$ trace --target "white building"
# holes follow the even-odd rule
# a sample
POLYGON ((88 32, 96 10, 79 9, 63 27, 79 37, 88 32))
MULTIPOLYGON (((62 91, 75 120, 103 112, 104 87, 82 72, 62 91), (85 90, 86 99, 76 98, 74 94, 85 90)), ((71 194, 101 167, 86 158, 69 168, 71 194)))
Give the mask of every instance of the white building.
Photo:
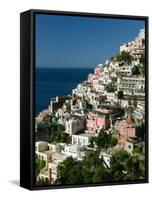
POLYGON ((49 151, 37 152, 36 153, 36 154, 38 158, 38 159, 46 161, 46 166, 51 159, 52 155, 52 151, 48 150, 49 151))
POLYGON ((58 164, 64 161, 68 156, 64 154, 56 152, 52 154, 52 156, 51 160, 48 164, 48 179, 52 184, 57 178, 57 168, 58 164))
POLYGON ((84 155, 85 155, 84 152, 84 147, 76 144, 72 144, 70 145, 66 145, 64 148, 64 150, 62 150, 62 153, 68 156, 72 156, 74 158, 78 160, 81 160, 84 155))
POLYGON ((132 74, 132 70, 134 66, 132 65, 125 65, 121 66, 119 70, 119 74, 122 76, 131 76, 132 74))
POLYGON ((35 152, 38 158, 38 159, 45 160, 47 165, 47 163, 48 163, 51 158, 52 152, 53 152, 52 150, 56 151, 55 145, 52 145, 48 143, 43 141, 38 141, 40 142, 36 142, 35 145, 35 152))
POLYGON ((43 141, 39 141, 35 143, 35 151, 36 153, 39 152, 47 151, 49 149, 48 144, 47 142, 43 141))
POLYGON ((77 133, 77 132, 85 129, 85 115, 78 115, 78 114, 74 116, 73 115, 71 119, 66 121, 65 126, 65 132, 71 135, 77 133))
POLYGON ((134 60, 139 61, 141 57, 141 54, 143 54, 145 49, 145 29, 141 29, 138 36, 131 42, 129 42, 120 46, 120 52, 124 51, 129 52, 130 52, 130 53, 134 59, 134 60))
POLYGON ((120 67, 118 62, 111 61, 109 64, 109 67, 115 70, 119 70, 120 67))
POLYGON ((134 111, 133 114, 136 120, 143 120, 144 123, 145 119, 145 103, 143 102, 141 102, 137 104, 137 106, 134 111))
POLYGON ((125 95, 128 95, 145 96, 145 78, 143 77, 122 77, 117 79, 117 91, 123 91, 124 96, 125 95))
POLYGON ((90 90, 91 92, 92 86, 92 84, 88 82, 84 82, 84 83, 79 84, 76 86, 78 87, 72 90, 72 94, 78 95, 78 96, 82 97, 87 95, 90 90))
POLYGON ((85 133, 77 135, 72 135, 72 144, 76 144, 82 146, 88 146, 89 144, 90 139, 92 136, 93 135, 88 133, 85 133))
POLYGON ((138 37, 142 39, 145 39, 145 29, 143 28, 144 29, 140 29, 140 31, 138 37))

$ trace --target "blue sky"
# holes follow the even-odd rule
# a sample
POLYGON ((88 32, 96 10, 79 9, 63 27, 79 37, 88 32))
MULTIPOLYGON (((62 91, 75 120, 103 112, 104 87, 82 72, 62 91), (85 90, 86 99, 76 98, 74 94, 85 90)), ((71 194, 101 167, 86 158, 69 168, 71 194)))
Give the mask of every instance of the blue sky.
POLYGON ((140 20, 109 19, 103 18, 96 18, 73 16, 45 15, 44 14, 36 14, 36 67, 61 67, 65 68, 69 67, 72 68, 79 67, 86 68, 84 67, 93 68, 99 63, 104 63, 106 59, 108 59, 113 56, 116 55, 119 49, 119 46, 134 39, 138 35, 139 29, 144 27, 144 21, 140 20))

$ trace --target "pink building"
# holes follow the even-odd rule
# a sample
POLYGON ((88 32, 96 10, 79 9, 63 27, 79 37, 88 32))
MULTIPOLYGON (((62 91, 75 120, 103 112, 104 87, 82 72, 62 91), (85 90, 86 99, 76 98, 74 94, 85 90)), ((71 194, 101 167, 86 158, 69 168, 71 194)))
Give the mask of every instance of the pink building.
POLYGON ((89 118, 90 116, 90 118, 86 120, 86 128, 89 132, 94 134, 101 130, 101 129, 105 129, 109 128, 110 123, 109 116, 107 114, 103 113, 101 113, 103 114, 99 116, 96 112, 96 114, 90 113, 89 118))
POLYGON ((100 76, 101 72, 100 73, 100 68, 95 68, 95 76, 98 77, 100 76))
POLYGON ((134 119, 130 116, 127 118, 129 119, 119 122, 118 127, 118 142, 119 146, 124 147, 127 141, 129 140, 136 139, 136 128, 134 119))

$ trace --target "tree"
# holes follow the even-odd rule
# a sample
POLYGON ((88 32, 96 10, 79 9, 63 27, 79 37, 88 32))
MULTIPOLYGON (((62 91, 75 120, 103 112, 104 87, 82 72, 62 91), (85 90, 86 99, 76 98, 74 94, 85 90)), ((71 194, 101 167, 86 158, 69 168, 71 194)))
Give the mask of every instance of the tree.
POLYGON ((79 182, 77 181, 82 181, 81 167, 78 162, 77 162, 71 157, 69 157, 66 159, 61 163, 57 166, 57 182, 58 182, 62 184, 75 184, 79 182), (73 177, 76 176, 78 177, 73 177))
POLYGON ((69 174, 68 183, 71 184, 82 184, 83 182, 82 167, 78 164, 77 164, 70 170, 69 174))
POLYGON ((86 152, 86 154, 83 158, 82 163, 84 168, 89 169, 92 171, 93 170, 98 166, 100 166, 102 163, 101 159, 99 157, 99 152, 90 150, 86 152))
POLYGON ((42 186, 49 185, 50 184, 48 179, 44 179, 42 178, 40 179, 36 182, 37 187, 38 186, 42 186))
POLYGON ((55 132, 52 138, 51 142, 56 143, 61 143, 59 142, 64 143, 69 143, 70 139, 70 138, 69 134, 66 133, 60 130, 56 132, 55 132))
POLYGON ((116 145, 118 141, 116 137, 112 136, 112 133, 107 133, 103 128, 98 135, 98 136, 95 141, 96 144, 99 149, 104 149, 102 148, 106 149, 110 147, 112 147, 116 146, 116 145))
POLYGON ((133 154, 142 154, 143 153, 143 149, 141 145, 134 145, 133 154))
POLYGON ((104 167, 98 167, 98 169, 97 167, 93 176, 93 180, 92 178, 93 182, 94 183, 98 183, 105 182, 109 180, 109 174, 104 167))
POLYGON ((115 137, 111 137, 110 142, 110 146, 113 147, 117 145, 118 141, 119 140, 115 137))
POLYGON ((142 55, 141 53, 140 63, 144 66, 145 66, 145 51, 142 55))
POLYGON ((121 100, 123 99, 123 91, 118 91, 118 99, 121 100))
POLYGON ((123 61, 128 64, 131 64, 133 58, 132 57, 129 52, 123 51, 116 56, 116 61, 120 62, 123 61))
POLYGON ((135 65, 132 69, 132 75, 139 75, 140 73, 140 66, 139 65, 135 65))
POLYGON ((87 151, 85 156, 84 157, 82 162, 83 170, 82 172, 84 183, 97 183, 107 181, 109 178, 109 173, 108 173, 103 165, 103 163, 102 159, 99 158, 99 152, 97 151, 89 151, 91 150, 87 151))
POLYGON ((93 148, 94 148, 95 138, 96 137, 91 137, 90 140, 88 147, 93 148))
POLYGON ((144 76, 145 74, 145 66, 141 66, 140 69, 140 74, 144 76))
POLYGON ((102 129, 98 135, 98 137, 96 139, 96 145, 97 145, 99 149, 106 148, 108 148, 110 145, 109 144, 111 137, 110 133, 109 136, 106 131, 103 129, 102 129))
POLYGON ((92 178, 94 174, 94 172, 87 168, 83 168, 82 174, 83 178, 83 180, 85 184, 92 183, 92 178))
POLYGON ((41 159, 36 158, 35 165, 36 166, 35 169, 35 176, 37 177, 39 173, 41 170, 42 169, 45 167, 46 163, 44 160, 39 160, 41 159))
POLYGON ((132 156, 128 158, 125 163, 125 168, 128 173, 129 174, 133 176, 135 179, 135 176, 137 180, 138 179, 140 175, 140 167, 139 162, 137 158, 138 157, 134 157, 132 156))
POLYGON ((129 155, 127 151, 123 150, 120 150, 116 151, 113 155, 113 157, 118 161, 122 162, 129 158, 129 155))
POLYGON ((113 84, 116 84, 117 82, 117 77, 112 77, 111 79, 113 84))
POLYGON ((106 87, 107 92, 114 92, 115 90, 114 85, 111 83, 109 83, 106 87))
POLYGON ((112 155, 111 161, 110 159, 111 171, 113 173, 116 171, 122 171, 124 169, 123 165, 120 161, 116 160, 112 155))
POLYGON ((124 177, 124 175, 122 171, 117 170, 117 172, 116 170, 113 174, 113 177, 112 177, 114 181, 123 181, 124 177))
MULTIPOLYGON (((124 164, 127 159, 129 158, 129 154, 127 152, 123 150, 116 150, 118 151, 114 152, 112 156, 110 161, 112 176, 116 176, 114 175, 116 171, 123 172, 124 168, 124 164)), ((115 181, 115 178, 114 179, 115 181)))

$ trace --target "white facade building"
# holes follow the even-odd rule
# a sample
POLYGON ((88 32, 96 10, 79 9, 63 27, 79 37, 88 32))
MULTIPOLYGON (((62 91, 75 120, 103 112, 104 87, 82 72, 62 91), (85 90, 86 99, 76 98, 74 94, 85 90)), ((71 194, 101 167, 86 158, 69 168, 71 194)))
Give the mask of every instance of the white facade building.
POLYGON ((49 149, 48 144, 48 143, 43 141, 39 141, 35 143, 35 151, 36 153, 39 152, 47 151, 49 149))
POLYGON ((52 156, 51 160, 48 164, 48 178, 51 183, 55 183, 54 182, 57 178, 57 168, 58 164, 64 161, 68 156, 64 154, 56 152, 52 154, 52 156))
POLYGON ((122 76, 131 76, 132 74, 132 70, 134 66, 132 65, 125 65, 121 66, 119 70, 119 74, 122 76))
POLYGON ((48 150, 49 151, 37 152, 36 153, 36 154, 38 158, 38 159, 46 161, 46 165, 51 159, 52 155, 52 151, 48 150))
POLYGON ((139 33, 138 37, 137 37, 131 42, 129 42, 120 46, 120 52, 124 51, 129 52, 130 52, 130 53, 134 59, 134 60, 139 61, 141 57, 141 54, 143 54, 145 49, 145 29, 141 29, 139 33))
POLYGON ((85 121, 86 117, 83 115, 81 115, 77 116, 79 115, 75 116, 77 115, 74 116, 69 120, 66 121, 65 126, 65 132, 71 135, 77 133, 77 132, 85 129, 85 121))
POLYGON ((141 103, 138 103, 136 108, 135 109, 133 114, 136 120, 143 120, 144 123, 145 119, 145 103, 143 102, 139 102, 141 103))
POLYGON ((73 156, 71 157, 78 159, 76 160, 81 160, 84 155, 85 155, 84 152, 84 147, 81 146, 76 144, 72 144, 70 145, 66 145, 64 148, 64 150, 62 150, 62 153, 68 156, 73 156))
POLYGON ((145 29, 143 28, 144 29, 140 29, 140 31, 138 37, 142 39, 145 39, 145 29))
POLYGON ((134 95, 145 96, 145 78, 143 77, 122 77, 117 79, 117 91, 123 91, 123 94, 126 95, 134 95))
POLYGON ((85 133, 77 135, 72 135, 72 144, 76 144, 82 146, 88 146, 89 144, 90 139, 92 136, 93 135, 88 133, 85 133))

